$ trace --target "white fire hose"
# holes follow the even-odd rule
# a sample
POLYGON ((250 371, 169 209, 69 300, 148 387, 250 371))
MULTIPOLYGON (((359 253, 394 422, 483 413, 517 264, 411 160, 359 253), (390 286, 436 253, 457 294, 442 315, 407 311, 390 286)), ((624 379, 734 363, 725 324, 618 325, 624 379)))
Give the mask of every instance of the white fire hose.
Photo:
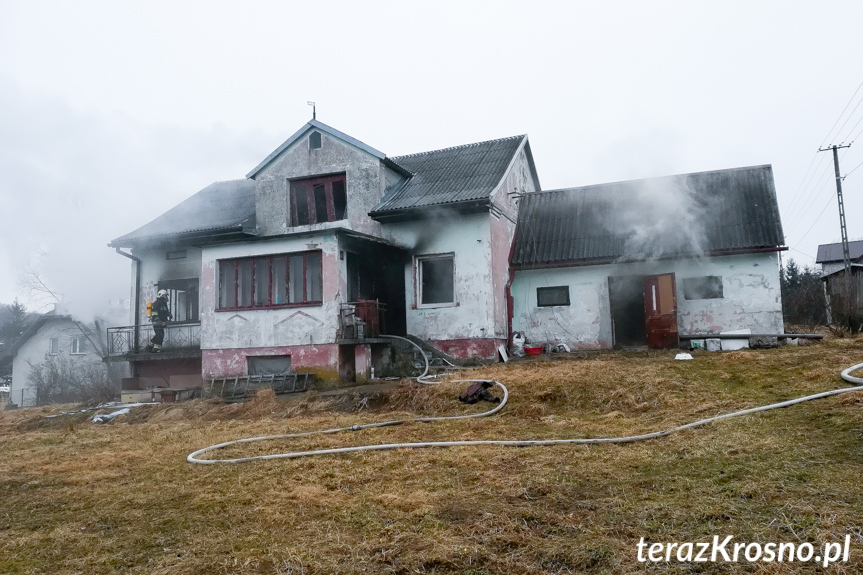
MULTIPOLYGON (((517 447, 532 446, 545 446, 565 444, 589 444, 626 443, 663 437, 675 432, 702 426, 715 421, 791 406, 800 403, 853 391, 863 391, 863 378, 851 376, 852 372, 863 368, 863 362, 843 370, 840 377, 857 387, 841 388, 755 408, 747 409, 704 419, 670 429, 640 435, 609 438, 585 438, 530 440, 474 440, 380 444, 284 453, 229 459, 200 459, 199 455, 229 446, 260 441, 295 438, 321 434, 328 434, 397 425, 410 422, 427 422, 491 416, 501 410, 508 400, 508 390, 502 383, 489 380, 457 380, 465 382, 491 382, 503 390, 503 400, 493 409, 482 413, 458 416, 422 418, 365 424, 327 430, 249 438, 225 442, 200 449, 187 456, 187 462, 201 464, 234 463, 273 459, 291 459, 316 455, 324 455, 409 448, 447 447, 471 445, 491 445, 517 447)), ((428 385, 434 382, 425 381, 429 367, 426 357, 426 369, 416 380, 428 385)), ((415 343, 404 338, 397 339, 403 339, 419 348, 415 343)))

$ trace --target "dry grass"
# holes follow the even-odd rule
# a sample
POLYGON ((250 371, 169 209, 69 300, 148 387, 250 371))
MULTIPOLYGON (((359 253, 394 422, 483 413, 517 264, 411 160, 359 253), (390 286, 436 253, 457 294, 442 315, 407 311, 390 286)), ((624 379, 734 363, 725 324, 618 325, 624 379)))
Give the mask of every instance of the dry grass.
MULTIPOLYGON (((861 433, 863 426, 863 394, 853 393, 755 416, 742 417, 654 441, 619 446, 511 448, 483 447, 399 451, 222 466, 192 466, 184 458, 193 449, 229 439, 337 427, 362 422, 476 411, 484 406, 461 406, 455 399, 466 384, 445 383, 435 389, 406 384, 384 395, 325 399, 309 394, 289 402, 264 394, 245 404, 192 403, 139 408, 107 425, 88 424, 84 415, 45 419, 62 408, 27 409, 0 414, 0 573, 403 573, 458 573, 464 575, 559 573, 701 572, 820 573, 813 564, 639 564, 635 547, 640 538, 664 542, 709 541, 716 535, 757 542, 838 542, 852 532, 851 561, 830 566, 833 573, 857 573, 863 569, 863 511, 861 433)), ((469 375, 499 379, 511 389, 510 404, 495 418, 404 426, 227 450, 219 456, 239 456, 305 447, 476 438, 530 438, 622 435, 661 429, 708 416, 840 387, 839 369, 863 361, 863 340, 859 336, 798 348, 695 355, 695 362, 675 362, 671 352, 601 354, 566 360, 541 360, 483 368, 469 375)))

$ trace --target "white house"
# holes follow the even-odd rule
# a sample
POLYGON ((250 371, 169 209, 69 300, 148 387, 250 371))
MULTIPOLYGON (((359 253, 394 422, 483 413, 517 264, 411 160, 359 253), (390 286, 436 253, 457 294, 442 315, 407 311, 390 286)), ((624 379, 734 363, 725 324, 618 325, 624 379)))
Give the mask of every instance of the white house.
POLYGON ((679 342, 729 331, 746 330, 753 334, 780 334, 784 332, 779 277, 779 255, 784 243, 771 166, 756 166, 533 193, 523 196, 512 258, 514 277, 511 289, 514 305, 512 328, 535 342, 563 342, 576 349, 603 349, 634 346, 677 347, 679 342))

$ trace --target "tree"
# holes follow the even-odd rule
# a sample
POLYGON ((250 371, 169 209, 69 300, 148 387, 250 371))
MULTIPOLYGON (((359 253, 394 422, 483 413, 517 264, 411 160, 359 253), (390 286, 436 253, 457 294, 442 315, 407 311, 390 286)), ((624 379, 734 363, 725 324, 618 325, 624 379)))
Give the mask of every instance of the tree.
POLYGON ((24 305, 15 298, 12 304, 4 306, 0 311, 0 346, 0 375, 7 375, 11 373, 12 363, 12 358, 7 353, 12 347, 15 342, 20 338, 27 326, 29 315, 24 305))
POLYGON ((106 366, 102 362, 82 361, 62 355, 49 357, 45 362, 33 365, 29 378, 36 391, 36 404, 41 405, 49 403, 67 403, 74 402, 97 403, 115 400, 117 395, 116 386, 111 383, 106 366))
POLYGON ((826 305, 822 283, 818 271, 813 267, 806 266, 801 267, 792 259, 790 259, 781 271, 781 288, 783 312, 786 323, 802 325, 808 328, 826 324, 826 305))

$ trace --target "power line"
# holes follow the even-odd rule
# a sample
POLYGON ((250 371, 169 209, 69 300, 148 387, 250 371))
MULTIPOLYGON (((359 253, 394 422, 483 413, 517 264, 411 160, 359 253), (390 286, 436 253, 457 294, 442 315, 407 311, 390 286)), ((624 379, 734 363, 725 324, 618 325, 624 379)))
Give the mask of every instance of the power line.
POLYGON ((833 132, 833 130, 839 122, 847 109, 863 85, 863 81, 861 81, 854 93, 833 125, 827 135, 822 142, 819 148, 823 147, 824 143, 828 140, 833 132))
POLYGON ((829 199, 827 203, 824 207, 808 230, 804 234, 800 239, 797 244, 790 249, 794 249, 802 243, 805 238, 809 233, 815 226, 823 215, 826 210, 830 205, 832 201, 836 194, 834 193, 829 199))

